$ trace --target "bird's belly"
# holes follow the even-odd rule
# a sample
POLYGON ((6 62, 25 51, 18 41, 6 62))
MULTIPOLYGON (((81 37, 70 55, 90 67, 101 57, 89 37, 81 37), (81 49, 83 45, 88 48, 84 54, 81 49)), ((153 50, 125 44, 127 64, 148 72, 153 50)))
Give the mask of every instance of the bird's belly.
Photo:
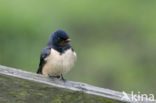
POLYGON ((55 50, 53 49, 51 49, 51 52, 49 57, 45 59, 47 59, 47 61, 43 68, 43 72, 42 73, 46 75, 51 75, 55 76, 68 72, 73 66, 76 59, 76 56, 72 50, 70 49, 66 51, 64 52, 66 53, 61 54, 55 50))

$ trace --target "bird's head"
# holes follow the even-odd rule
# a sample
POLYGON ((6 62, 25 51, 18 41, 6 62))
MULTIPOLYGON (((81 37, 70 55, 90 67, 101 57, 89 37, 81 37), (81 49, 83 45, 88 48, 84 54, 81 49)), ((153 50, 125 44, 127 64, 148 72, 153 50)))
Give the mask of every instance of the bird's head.
POLYGON ((57 31, 53 33, 50 37, 50 43, 52 43, 52 45, 62 47, 68 45, 71 40, 68 35, 67 33, 62 30, 57 30, 57 31))

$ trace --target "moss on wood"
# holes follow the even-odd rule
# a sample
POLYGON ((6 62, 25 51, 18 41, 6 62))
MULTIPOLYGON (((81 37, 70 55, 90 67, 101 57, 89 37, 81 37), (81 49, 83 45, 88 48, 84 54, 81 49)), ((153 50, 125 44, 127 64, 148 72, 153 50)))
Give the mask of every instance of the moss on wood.
POLYGON ((102 97, 84 93, 84 92, 77 91, 73 91, 68 89, 60 88, 44 84, 26 80, 0 74, 0 103, 121 103, 121 102, 107 98, 102 97))

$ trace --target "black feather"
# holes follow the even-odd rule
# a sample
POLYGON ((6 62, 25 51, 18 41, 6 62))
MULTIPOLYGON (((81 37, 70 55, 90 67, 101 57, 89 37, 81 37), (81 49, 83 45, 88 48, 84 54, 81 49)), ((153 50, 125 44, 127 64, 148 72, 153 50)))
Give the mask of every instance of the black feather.
POLYGON ((71 48, 74 53, 74 50, 71 46, 71 48))
POLYGON ((40 74, 42 74, 42 69, 46 62, 45 58, 49 55, 50 55, 50 52, 51 48, 47 48, 47 46, 42 52, 40 57, 40 61, 39 66, 37 73, 40 74))

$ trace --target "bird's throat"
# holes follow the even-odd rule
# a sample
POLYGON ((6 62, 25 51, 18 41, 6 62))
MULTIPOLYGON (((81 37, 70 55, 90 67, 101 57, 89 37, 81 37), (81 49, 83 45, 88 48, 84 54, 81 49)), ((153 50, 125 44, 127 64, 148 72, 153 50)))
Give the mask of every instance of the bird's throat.
POLYGON ((63 46, 62 47, 69 44, 69 42, 67 41, 62 41, 59 45, 59 46, 63 46))

